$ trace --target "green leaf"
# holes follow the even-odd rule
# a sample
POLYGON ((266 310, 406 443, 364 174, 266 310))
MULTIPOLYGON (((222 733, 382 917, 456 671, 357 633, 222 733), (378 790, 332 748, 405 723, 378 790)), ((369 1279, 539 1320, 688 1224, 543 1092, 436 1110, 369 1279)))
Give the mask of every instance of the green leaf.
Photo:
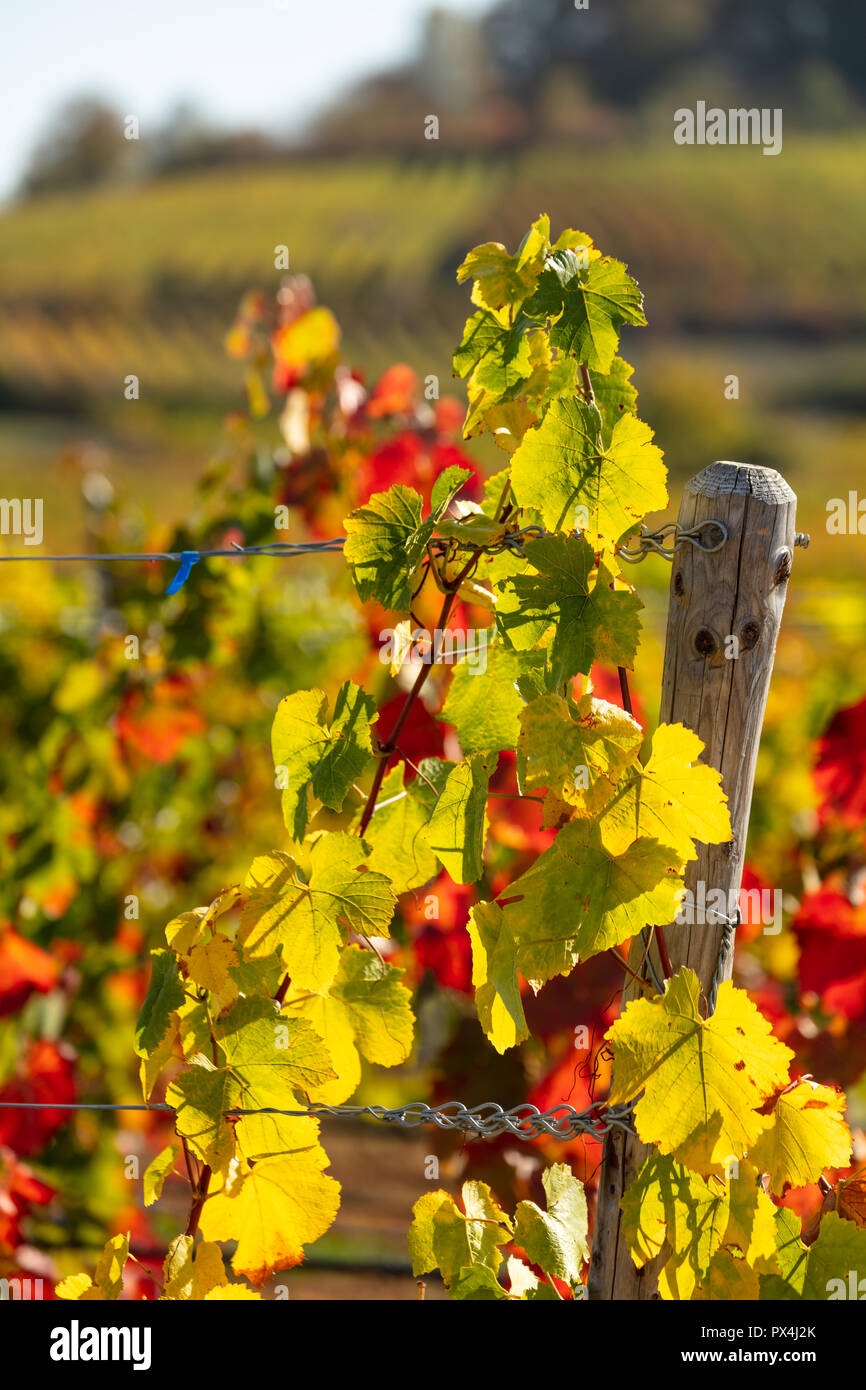
POLYGON ((457 282, 473 279, 472 302, 482 308, 497 314, 501 321, 507 321, 509 311, 513 312, 534 290, 544 266, 544 257, 549 244, 549 223, 547 218, 540 218, 530 230, 516 255, 511 256, 500 242, 487 242, 472 249, 457 270, 457 282))
POLYGON ((480 1264, 459 1270, 449 1290, 449 1296, 452 1301, 511 1301, 511 1296, 498 1281, 495 1274, 487 1267, 480 1264))
POLYGON ((650 512, 667 506, 666 472, 660 449, 652 443, 653 430, 633 414, 622 414, 613 427, 609 445, 602 449, 598 441, 603 419, 597 407, 577 398, 555 400, 538 426, 528 432, 511 460, 512 487, 519 505, 539 509, 549 530, 555 531, 581 530, 594 552, 613 552, 622 538, 650 512))
POLYGON ((501 598, 497 606, 497 622, 510 644, 523 651, 538 644, 549 629, 554 629, 553 641, 548 651, 547 687, 557 689, 576 674, 588 674, 595 661, 631 668, 639 639, 641 601, 629 590, 615 590, 609 574, 602 566, 593 585, 590 578, 594 563, 594 555, 584 538, 555 536, 529 542, 524 549, 535 572, 510 576, 499 582, 501 598))
POLYGON ((133 1046, 138 1056, 146 1058, 157 1051, 172 1023, 172 1014, 184 1003, 185 995, 178 971, 177 960, 173 952, 165 950, 151 950, 152 970, 150 984, 139 1014, 133 1046))
MULTIPOLYGON (((392 891, 398 895, 422 886, 439 873, 439 862, 427 843, 426 827, 435 799, 435 791, 419 776, 404 787, 404 764, 398 764, 384 778, 373 815, 364 833, 364 838, 370 850, 366 861, 369 869, 385 874, 391 881, 392 891)), ((355 824, 360 823, 361 813, 359 809, 355 824)))
POLYGON ((396 902, 389 880, 381 873, 367 870, 368 847, 357 837, 341 831, 322 835, 311 848, 309 881, 302 880, 295 861, 279 851, 255 860, 246 879, 249 895, 241 917, 241 935, 249 955, 270 954, 279 946, 287 970, 295 984, 314 991, 327 987, 336 973, 350 930, 367 937, 386 936, 396 902))
POLYGON ((760 1279, 760 1300, 787 1300, 801 1297, 806 1273, 809 1249, 801 1239, 801 1221, 796 1213, 786 1208, 777 1208, 775 1213, 776 1259, 778 1274, 763 1275, 760 1279))
POLYGON ((362 601, 375 600, 388 610, 408 611, 411 599, 411 577, 427 542, 418 543, 422 534, 421 519, 422 498, 414 490, 396 484, 386 492, 374 494, 367 503, 345 519, 346 540, 343 553, 351 568, 354 583, 362 601))
POLYGON ((437 523, 470 474, 469 470, 449 466, 435 481, 431 496, 432 509, 428 517, 421 521, 421 498, 415 491, 400 485, 393 485, 387 492, 374 494, 364 506, 356 510, 345 520, 346 540, 343 553, 350 566, 357 591, 363 601, 374 599, 391 611, 408 612, 414 587, 414 575, 437 523))
POLYGON ((488 1186, 484 1182, 468 1181, 462 1187, 463 1213, 459 1209, 450 1195, 441 1190, 425 1194, 415 1203, 409 1235, 409 1246, 415 1276, 439 1269, 447 1288, 456 1280, 462 1269, 477 1266, 484 1266, 495 1276, 503 1259, 498 1247, 511 1240, 512 1223, 497 1204, 488 1186))
POLYGON ((590 369, 608 373, 619 343, 619 330, 623 324, 644 325, 643 300, 637 283, 629 276, 623 263, 607 256, 591 262, 587 269, 568 278, 561 294, 562 315, 551 328, 550 339, 553 347, 573 356, 590 369))
POLYGON ((472 980, 475 991, 475 1002, 481 1026, 499 1054, 529 1037, 520 992, 516 967, 516 944, 502 911, 496 903, 478 903, 471 909, 468 929, 473 957, 472 980))
POLYGON ((462 341, 453 358, 454 373, 461 377, 470 376, 472 389, 491 396, 490 403, 509 396, 530 375, 532 368, 530 345, 526 332, 526 324, 519 321, 514 327, 508 328, 502 326, 494 314, 481 310, 467 320, 462 341))
POLYGON ((627 1102, 644 1092, 634 1111, 639 1139, 705 1176, 722 1173, 731 1158, 741 1158, 752 1146, 766 1125, 760 1110, 768 1097, 785 1085, 792 1052, 772 1035, 771 1026, 744 992, 725 980, 720 984, 715 1012, 706 1020, 701 1014, 699 981, 693 970, 683 969, 667 983, 663 998, 632 1000, 606 1035, 615 1055, 610 1104, 627 1102))
POLYGON ((310 791, 331 810, 340 810, 349 788, 363 772, 373 752, 370 728, 378 717, 374 700, 351 681, 346 681, 337 693, 332 717, 327 719, 327 697, 321 690, 301 691, 280 700, 272 728, 272 754, 279 781, 285 783, 282 793, 283 818, 293 840, 302 841, 308 819, 308 795, 310 791))
POLYGON ((564 1280, 572 1287, 580 1283, 581 1266, 589 1260, 587 1203, 584 1187, 572 1174, 566 1163, 553 1164, 541 1175, 547 1201, 547 1212, 542 1212, 532 1201, 521 1201, 516 1208, 514 1242, 523 1249, 529 1261, 543 1270, 546 1275, 564 1280))
POLYGON ((180 1149, 180 1144, 172 1143, 161 1151, 152 1161, 145 1171, 143 1179, 143 1198, 145 1206, 149 1206, 158 1201, 162 1194, 165 1181, 172 1171, 180 1149))
MULTIPOLYGON (((587 694, 575 705, 558 695, 545 693, 524 707, 521 714, 521 733, 517 748, 525 760, 524 785, 529 792, 546 787, 548 803, 562 803, 580 816, 593 816, 612 799, 623 769, 634 760, 643 740, 643 731, 635 719, 617 706, 587 694)), ((548 823, 555 822, 556 814, 545 817, 548 823)))
POLYGON ((629 1186, 622 1200, 622 1231, 634 1264, 640 1268, 660 1254, 667 1244, 670 1253, 659 1280, 660 1293, 664 1299, 689 1300, 698 1282, 706 1276, 713 1256, 722 1244, 729 1221, 730 1201, 728 1188, 719 1178, 712 1176, 706 1179, 676 1163, 667 1155, 651 1153, 629 1186))
POLYGON ((278 1005, 270 999, 242 999, 212 1025, 217 1061, 200 1056, 194 1065, 176 1077, 167 1090, 167 1101, 177 1109, 176 1127, 202 1159, 214 1169, 222 1169, 234 1155, 234 1129, 225 1112, 237 1109, 298 1108, 298 1096, 336 1075, 324 1044, 307 1022, 281 1016, 278 1005))
POLYGON ((500 641, 489 644, 485 649, 485 665, 480 668, 477 662, 462 662, 456 666, 445 704, 438 717, 454 726, 464 753, 491 752, 515 748, 520 732, 520 714, 526 704, 516 685, 520 677, 543 664, 543 657, 533 654, 527 655, 517 652, 500 641))
POLYGON ((431 493, 431 520, 438 521, 442 516, 465 482, 472 476, 470 470, 456 466, 450 466, 442 471, 435 480, 431 493))
POLYGON ((668 851, 653 840, 640 839, 619 856, 611 855, 599 841, 597 826, 592 821, 573 821, 563 827, 551 847, 538 857, 527 872, 506 887, 498 897, 517 947, 517 968, 536 990, 556 974, 568 975, 577 962, 628 940, 649 924, 671 921, 675 913, 682 881, 668 851))
POLYGON ((635 368, 620 357, 614 357, 608 374, 597 372, 592 373, 591 382, 596 403, 602 415, 602 435, 605 448, 610 446, 614 426, 625 414, 636 414, 638 392, 631 380, 635 368))
POLYGON ((426 832, 427 843, 456 883, 475 883, 483 874, 483 853, 486 830, 486 806, 489 781, 496 765, 496 758, 492 755, 476 754, 464 760, 451 769, 434 807, 426 832))
POLYGON ((806 1248, 798 1238, 791 1239, 788 1227, 787 1272, 781 1276, 766 1276, 761 1279, 760 1299, 836 1301, 862 1297, 861 1283, 866 1269, 866 1230, 830 1211, 822 1216, 816 1240, 806 1248))

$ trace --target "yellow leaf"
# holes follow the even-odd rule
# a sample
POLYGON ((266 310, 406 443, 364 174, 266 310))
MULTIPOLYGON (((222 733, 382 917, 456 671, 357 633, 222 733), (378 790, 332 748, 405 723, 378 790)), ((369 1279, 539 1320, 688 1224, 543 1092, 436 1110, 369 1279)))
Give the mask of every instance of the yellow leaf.
POLYGON ((73 1301, 78 1301, 85 1292, 93 1287, 91 1277, 84 1272, 68 1276, 55 1285, 55 1293, 58 1299, 73 1301))
POLYGON ((242 1165, 227 1175, 218 1175, 202 1211, 200 1229, 205 1239, 238 1242, 232 1261, 234 1271, 259 1286, 274 1270, 292 1268, 304 1259, 304 1246, 319 1238, 331 1226, 339 1208, 340 1183, 323 1172, 330 1160, 319 1145, 250 1166, 242 1165))
POLYGON ((664 997, 632 1001, 606 1035, 615 1055, 610 1102, 617 1105, 643 1094, 634 1111, 639 1138, 704 1176, 723 1173, 730 1159, 743 1157, 766 1127, 766 1118, 757 1112, 768 1097, 785 1085, 792 1052, 772 1035, 771 1026, 745 994, 726 980, 720 985, 715 1013, 705 1020, 701 1017, 699 980, 693 971, 684 969, 666 983, 664 997))
POLYGON ((225 936, 217 935, 208 941, 198 943, 190 952, 188 963, 189 976, 199 986, 218 996, 220 1008, 228 1007, 238 995, 237 984, 229 979, 228 970, 239 963, 235 946, 225 936))
POLYGON ((695 841, 708 844, 727 842, 731 837, 730 820, 720 775, 716 769, 696 761, 705 747, 697 735, 681 724, 667 725, 659 725, 653 737, 651 755, 645 767, 636 767, 622 791, 605 811, 600 821, 602 842, 613 852, 622 853, 635 839, 643 836, 655 839, 672 850, 684 863, 695 857, 695 841))
POLYGON ((613 798, 619 776, 628 763, 633 762, 643 740, 643 732, 636 720, 614 705, 586 693, 575 706, 557 694, 546 694, 538 697, 525 706, 520 715, 521 728, 518 749, 526 758, 526 790, 531 791, 546 787, 548 794, 546 801, 563 801, 581 816, 592 816, 613 798))
POLYGON ((516 967, 516 945, 502 910, 494 903, 480 903, 472 907, 468 929, 472 950, 472 982, 475 989, 476 1006, 482 1027, 496 1050, 501 1054, 529 1036, 520 993, 516 967))
POLYGON ((276 332, 273 338, 273 349, 276 362, 291 370, 305 369, 310 363, 321 361, 332 355, 337 349, 340 339, 340 328, 334 316, 329 309, 320 306, 310 310, 276 332))
POLYGON ((781 1196, 789 1186, 800 1187, 817 1180, 825 1168, 843 1168, 849 1164, 852 1144, 850 1131, 844 1118, 845 1098, 843 1092, 802 1079, 798 1084, 778 1097, 770 1124, 750 1153, 750 1159, 760 1170, 769 1173, 771 1190, 781 1196))
POLYGON ((244 1285, 238 1284, 226 1284, 210 1290, 204 1297, 204 1301, 261 1301, 262 1295, 244 1285))

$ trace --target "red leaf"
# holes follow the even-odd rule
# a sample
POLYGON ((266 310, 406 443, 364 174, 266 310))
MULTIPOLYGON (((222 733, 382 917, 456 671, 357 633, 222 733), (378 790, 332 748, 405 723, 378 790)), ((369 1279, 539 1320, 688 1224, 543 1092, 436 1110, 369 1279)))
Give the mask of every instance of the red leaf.
POLYGON ((825 887, 803 899, 793 924, 800 948, 799 970, 801 991, 817 993, 824 1012, 839 1014, 851 1022, 866 1019, 866 907, 855 908, 843 893, 825 887))
POLYGON ((59 964, 46 952, 21 936, 11 928, 7 928, 0 936, 0 1017, 19 1011, 33 992, 46 993, 56 986, 59 976, 59 964))
POLYGON ((128 692, 124 697, 116 722, 117 735, 125 751, 132 750, 149 760, 164 765, 172 762, 190 736, 201 733, 205 726, 201 713, 187 705, 191 694, 191 683, 185 677, 176 676, 159 680, 148 693, 138 688, 128 692))
POLYGON ((417 374, 409 365, 397 363, 389 367, 378 381, 367 405, 367 413, 370 418, 380 418, 394 414, 407 414, 414 411, 419 385, 417 374))
POLYGON ((819 821, 822 825, 832 818, 838 818, 845 825, 858 829, 866 820, 866 697, 857 704, 837 712, 817 746, 817 759, 814 776, 821 801, 818 809, 819 821))
POLYGON ((7 1102, 44 1103, 37 1109, 0 1109, 0 1143, 25 1156, 37 1153, 45 1147, 54 1134, 70 1117, 69 1111, 52 1108, 50 1103, 72 1103, 76 1094, 72 1053, 67 1047, 47 1041, 37 1041, 30 1044, 17 1074, 0 1089, 0 1100, 7 1102))

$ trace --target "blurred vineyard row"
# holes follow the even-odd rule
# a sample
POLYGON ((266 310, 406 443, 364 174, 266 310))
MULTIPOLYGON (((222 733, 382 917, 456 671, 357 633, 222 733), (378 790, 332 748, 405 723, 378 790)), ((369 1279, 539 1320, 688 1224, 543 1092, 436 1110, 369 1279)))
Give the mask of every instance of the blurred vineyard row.
POLYGON ((7 398, 100 397, 116 393, 119 370, 146 358, 148 393, 161 398, 215 400, 229 381, 220 351, 220 327, 247 285, 273 280, 275 244, 287 245, 293 269, 313 276, 324 299, 340 305, 350 347, 376 372, 394 357, 394 334, 413 339, 416 357, 436 356, 440 334, 450 343, 461 300, 452 275, 463 246, 491 236, 512 241, 544 202, 556 224, 568 225, 577 217, 650 287, 654 329, 699 328, 703 331, 797 329, 818 336, 855 330, 866 319, 866 274, 861 251, 866 225, 862 172, 866 143, 859 139, 798 141, 795 155, 768 159, 752 148, 707 150, 648 145, 645 149, 537 152, 500 161, 439 157, 434 146, 405 162, 335 162, 195 175, 142 187, 54 197, 16 208, 0 218, 0 299, 5 325, 0 348, 0 382, 7 398))

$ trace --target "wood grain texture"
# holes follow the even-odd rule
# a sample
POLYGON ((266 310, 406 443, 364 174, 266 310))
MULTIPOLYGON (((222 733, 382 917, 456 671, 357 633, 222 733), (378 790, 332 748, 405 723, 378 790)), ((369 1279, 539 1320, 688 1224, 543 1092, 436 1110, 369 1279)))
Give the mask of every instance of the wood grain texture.
MULTIPOLYGON (((699 735, 706 747, 702 758, 720 771, 730 807, 733 837, 728 845, 699 847, 698 858, 686 868, 686 889, 723 890, 735 907, 741 882, 758 748, 795 543, 796 496, 776 470, 729 462, 716 462, 687 483, 677 521, 683 529, 704 525, 702 535, 710 545, 720 534, 707 524, 716 519, 727 528, 728 539, 721 549, 708 555, 685 543, 676 550, 672 570, 659 722, 685 724, 699 735)), ((662 1259, 636 1270, 620 1232, 620 1199, 650 1150, 616 1130, 605 1143, 589 1282, 589 1298, 637 1300, 658 1298, 657 1277, 662 1259)), ((723 938, 724 924, 666 925, 665 935, 674 971, 686 964, 698 974, 704 994, 709 990, 723 938)), ((643 949, 639 939, 632 946, 631 966, 640 971, 643 949)), ((733 947, 722 966, 722 978, 731 978, 733 947)), ((639 991, 632 983, 623 993, 623 1005, 639 991)))

